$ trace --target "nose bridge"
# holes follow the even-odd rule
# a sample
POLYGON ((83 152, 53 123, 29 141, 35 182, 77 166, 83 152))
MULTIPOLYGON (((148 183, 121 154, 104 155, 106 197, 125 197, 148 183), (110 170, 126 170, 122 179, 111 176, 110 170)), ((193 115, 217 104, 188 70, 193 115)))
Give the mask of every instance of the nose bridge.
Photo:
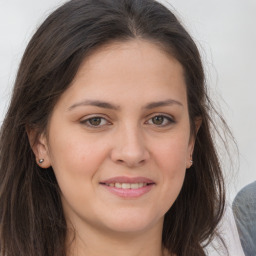
POLYGON ((141 127, 139 125, 132 123, 128 123, 121 125, 117 131, 118 135, 115 139, 115 143, 112 154, 112 159, 116 162, 124 164, 130 167, 137 166, 143 164, 149 157, 149 153, 147 149, 142 131, 141 127))

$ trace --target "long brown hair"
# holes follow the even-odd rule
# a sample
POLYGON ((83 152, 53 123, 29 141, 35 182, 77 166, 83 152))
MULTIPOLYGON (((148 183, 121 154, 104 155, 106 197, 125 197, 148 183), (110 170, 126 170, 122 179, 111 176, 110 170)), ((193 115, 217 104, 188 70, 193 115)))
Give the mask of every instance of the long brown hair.
POLYGON ((0 254, 7 256, 43 256, 48 255, 65 256, 65 243, 67 228, 61 204, 59 188, 52 167, 44 171, 37 165, 27 137, 26 129, 35 129, 39 134, 44 132, 53 109, 60 96, 70 85, 81 63, 87 55, 105 44, 116 41, 126 41, 138 38, 152 41, 158 44, 169 54, 173 56, 182 64, 186 81, 191 129, 195 133, 194 120, 199 117, 203 120, 196 138, 193 156, 194 164, 186 173, 184 184, 177 199, 165 216, 162 240, 164 247, 178 256, 196 256, 205 255, 203 248, 212 238, 223 213, 225 199, 222 173, 211 129, 214 125, 211 120, 210 113, 213 109, 206 90, 204 73, 199 52, 193 40, 171 11, 159 3, 153 0, 71 0, 53 12, 39 28, 28 45, 19 68, 10 105, 1 129, 0 144, 0 254))

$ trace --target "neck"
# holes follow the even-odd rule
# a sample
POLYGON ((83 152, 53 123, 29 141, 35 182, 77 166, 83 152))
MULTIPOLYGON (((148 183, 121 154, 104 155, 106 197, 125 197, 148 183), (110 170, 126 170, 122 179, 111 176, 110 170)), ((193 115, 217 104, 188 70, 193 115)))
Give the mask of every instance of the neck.
POLYGON ((76 227, 73 226, 73 230, 75 227, 75 232, 70 230, 69 236, 68 251, 67 255, 70 256, 115 256, 167 256, 162 247, 162 221, 155 226, 143 231, 137 232, 124 233, 107 230, 99 230, 91 227, 87 225, 80 225, 76 227))

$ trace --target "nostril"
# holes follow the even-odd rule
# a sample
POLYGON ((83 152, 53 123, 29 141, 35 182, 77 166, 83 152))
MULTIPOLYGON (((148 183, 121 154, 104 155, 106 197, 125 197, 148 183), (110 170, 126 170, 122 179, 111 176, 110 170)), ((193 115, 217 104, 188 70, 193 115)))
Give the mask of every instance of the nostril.
POLYGON ((129 167, 140 166, 146 163, 149 158, 149 153, 145 147, 140 145, 140 147, 135 147, 134 145, 136 144, 130 142, 130 144, 125 142, 122 149, 121 146, 117 147, 115 147, 111 150, 110 155, 111 160, 117 164, 127 165, 129 167))

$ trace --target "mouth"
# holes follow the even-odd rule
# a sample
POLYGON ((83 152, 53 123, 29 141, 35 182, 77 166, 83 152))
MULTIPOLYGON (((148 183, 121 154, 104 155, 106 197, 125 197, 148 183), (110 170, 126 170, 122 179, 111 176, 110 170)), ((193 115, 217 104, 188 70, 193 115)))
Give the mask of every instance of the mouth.
POLYGON ((133 177, 135 178, 127 177, 116 177, 100 182, 99 184, 105 187, 107 190, 116 195, 123 198, 136 198, 141 196, 149 192, 153 187, 156 183, 149 179, 144 177, 133 177))

